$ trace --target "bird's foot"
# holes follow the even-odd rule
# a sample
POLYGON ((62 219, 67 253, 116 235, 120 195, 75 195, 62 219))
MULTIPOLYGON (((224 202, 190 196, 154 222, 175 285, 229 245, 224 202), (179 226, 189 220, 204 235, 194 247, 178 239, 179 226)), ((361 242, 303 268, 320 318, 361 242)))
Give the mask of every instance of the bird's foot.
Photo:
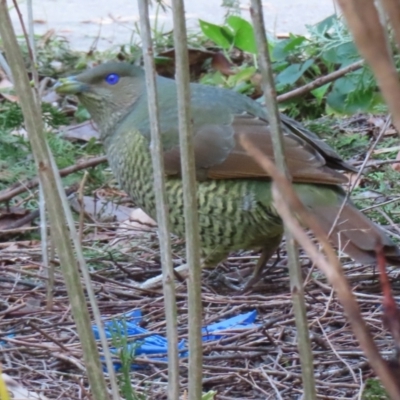
POLYGON ((221 284, 230 289, 236 291, 240 290, 240 284, 242 283, 242 279, 239 278, 241 277, 236 278, 229 275, 231 274, 226 274, 226 272, 222 272, 217 270, 213 270, 209 275, 208 278, 208 282, 209 280, 211 286, 216 287, 220 287, 221 284))

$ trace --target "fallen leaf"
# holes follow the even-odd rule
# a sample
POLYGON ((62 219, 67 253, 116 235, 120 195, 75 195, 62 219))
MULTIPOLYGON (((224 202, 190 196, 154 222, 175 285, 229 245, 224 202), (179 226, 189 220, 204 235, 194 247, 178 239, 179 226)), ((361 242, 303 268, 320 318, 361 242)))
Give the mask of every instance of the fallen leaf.
POLYGON ((123 221, 117 231, 124 230, 135 235, 145 232, 153 231, 157 227, 157 223, 140 208, 137 208, 132 210, 127 220, 123 221))
POLYGON ((374 116, 371 116, 371 117, 367 119, 367 122, 373 125, 378 128, 382 128, 384 126, 385 122, 385 120, 383 118, 374 116))
POLYGON ((384 136, 393 136, 398 134, 396 129, 394 128, 389 128, 385 131, 384 136))
POLYGON ((131 251, 132 245, 132 237, 139 237, 152 232, 155 232, 157 225, 157 223, 150 217, 140 208, 135 208, 137 209, 133 209, 128 219, 121 223, 116 233, 114 240, 110 244, 111 247, 118 247, 118 250, 124 253, 131 251))
POLYGON ((394 146, 387 148, 383 148, 374 150, 372 154, 383 154, 392 152, 396 151, 400 151, 400 146, 394 146))
POLYGON ((235 75, 236 72, 231 68, 233 68, 233 64, 231 64, 227 58, 222 53, 218 52, 219 53, 215 53, 212 57, 212 68, 220 72, 225 75, 235 75))
MULTIPOLYGON (((167 77, 173 77, 175 73, 175 49, 169 49, 157 54, 156 60, 156 69, 158 74, 167 77)), ((206 50, 204 49, 188 48, 189 66, 192 72, 197 69, 201 68, 205 60, 209 59, 214 56, 215 52, 206 50)))
POLYGON ((349 172, 351 173, 344 173, 348 180, 348 184, 353 187, 354 183, 355 184, 354 188, 358 188, 359 187, 361 182, 362 182, 362 177, 356 182, 357 177, 357 173, 353 173, 349 172))
MULTIPOLYGON (((106 221, 117 221, 121 222, 129 219, 131 213, 133 209, 125 206, 116 204, 106 199, 102 198, 96 198, 92 196, 83 196, 83 206, 85 214, 92 218, 94 220, 105 222, 106 221)), ((76 194, 70 201, 71 206, 76 212, 80 213, 82 208, 80 203, 78 199, 76 194)))
POLYGON ((77 140, 87 142, 92 138, 99 139, 99 133, 96 126, 93 121, 89 120, 79 124, 66 127, 62 132, 62 137, 68 140, 74 141, 77 140))

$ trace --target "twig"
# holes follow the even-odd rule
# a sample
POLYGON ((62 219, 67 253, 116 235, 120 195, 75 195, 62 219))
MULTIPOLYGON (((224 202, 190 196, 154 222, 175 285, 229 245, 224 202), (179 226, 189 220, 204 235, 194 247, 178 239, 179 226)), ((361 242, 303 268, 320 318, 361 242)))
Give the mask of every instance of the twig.
MULTIPOLYGON (((39 185, 39 179, 40 178, 36 177, 31 180, 19 184, 15 187, 4 190, 0 192, 0 202, 7 201, 16 196, 27 191, 31 190, 39 185)), ((84 169, 96 166, 107 161, 107 156, 101 156, 88 159, 84 159, 79 161, 75 164, 60 170, 59 171, 60 176, 63 177, 84 169)))
POLYGON ((188 400, 196 400, 202 398, 202 314, 201 281, 200 241, 197 204, 198 203, 196 185, 196 170, 194 152, 192 118, 190 104, 190 87, 189 62, 187 44, 187 35, 185 23, 185 13, 183 0, 172 0, 172 4, 176 66, 177 96, 179 128, 180 150, 184 207, 186 247, 186 261, 188 265, 188 275, 187 286, 188 296, 189 369, 188 400))
MULTIPOLYGON (((301 361, 304 393, 305 400, 314 400, 316 393, 313 365, 313 358, 309 334, 304 293, 304 286, 301 269, 298 256, 298 250, 292 235, 291 231, 284 225, 284 231, 286 239, 286 249, 287 249, 291 291, 298 334, 298 349, 301 361)), ((263 17, 263 9, 261 4, 261 0, 252 0, 250 11, 254 27, 258 51, 259 67, 261 71, 263 87, 271 131, 271 137, 273 145, 273 153, 279 169, 282 173, 288 176, 284 152, 283 136, 278 107, 276 101, 276 94, 271 64, 269 56, 267 37, 263 17)))
POLYGON ((31 45, 30 39, 26 29, 22 14, 19 7, 17 0, 12 0, 18 16, 25 40, 27 45, 29 57, 32 65, 31 71, 35 87, 36 102, 37 100, 40 104, 40 100, 38 96, 39 80, 39 76, 36 68, 35 67, 35 57, 33 49, 31 45))
POLYGON ((36 65, 37 61, 36 54, 36 49, 34 33, 34 29, 33 8, 33 1, 31 0, 27 0, 27 6, 28 22, 29 42, 30 47, 32 52, 32 59, 33 65, 36 65))
POLYGON ((83 198, 84 194, 84 189, 88 174, 86 170, 79 186, 78 193, 78 202, 80 206, 79 223, 79 228, 78 233, 79 231, 79 241, 82 246, 82 243, 84 227, 85 207, 83 198))
POLYGON ((179 363, 178 354, 177 321, 176 317, 177 313, 173 266, 171 250, 171 241, 169 225, 168 203, 166 198, 163 156, 163 150, 161 140, 161 134, 159 122, 159 113, 153 50, 149 17, 148 0, 138 0, 138 4, 140 20, 140 30, 142 41, 148 104, 150 119, 150 127, 152 144, 151 148, 157 215, 158 230, 162 263, 163 283, 163 287, 165 310, 165 315, 167 327, 168 351, 168 399, 173 400, 179 400, 179 363))
POLYGON ((277 96, 277 102, 283 102, 305 94, 311 91, 328 83, 338 79, 350 72, 360 69, 364 64, 364 60, 360 60, 347 66, 347 67, 340 69, 324 76, 320 77, 309 83, 305 85, 288 92, 281 95, 277 96))

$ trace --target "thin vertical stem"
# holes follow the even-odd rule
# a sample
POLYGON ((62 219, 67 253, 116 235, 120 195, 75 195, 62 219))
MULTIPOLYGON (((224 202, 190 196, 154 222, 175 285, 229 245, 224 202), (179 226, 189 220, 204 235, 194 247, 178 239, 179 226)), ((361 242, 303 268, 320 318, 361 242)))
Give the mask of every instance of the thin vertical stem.
POLYGON ((62 212, 62 205, 59 193, 56 189, 56 180, 54 171, 51 165, 50 156, 47 145, 43 136, 43 124, 39 107, 34 97, 24 65, 24 61, 13 28, 9 14, 6 0, 0 0, 0 33, 8 62, 9 62, 28 134, 40 179, 46 199, 49 217, 49 221, 52 234, 55 238, 55 242, 71 305, 71 308, 81 343, 88 377, 93 396, 97 400, 109 400, 107 387, 102 370, 99 355, 94 338, 84 294, 74 254, 65 220, 65 216, 62 212))
POLYGON ((148 0, 138 0, 138 4, 140 19, 140 28, 142 41, 144 62, 146 75, 146 80, 151 133, 151 151, 154 174, 154 185, 156 197, 158 230, 160 244, 163 278, 163 288, 167 329, 168 349, 168 400, 179 400, 179 368, 178 349, 177 326, 177 312, 174 281, 174 275, 171 251, 168 207, 165 189, 163 156, 163 152, 159 122, 159 113, 155 71, 148 6, 148 0))
POLYGON ((28 27, 29 43, 32 53, 33 62, 36 67, 37 60, 36 53, 36 49, 34 33, 34 29, 33 8, 33 0, 27 0, 27 7, 28 23, 28 27))
POLYGON ((173 29, 176 64, 177 97, 178 107, 181 165, 183 189, 186 244, 186 256, 189 269, 188 281, 189 335, 189 393, 188 400, 197 400, 201 398, 202 392, 202 338, 201 326, 202 319, 201 282, 200 242, 197 204, 196 177, 190 101, 190 80, 184 5, 183 0, 173 0, 172 4, 174 31, 173 29))
MULTIPOLYGON (((316 396, 315 381, 313 367, 313 358, 309 336, 303 285, 301 270, 298 260, 298 250, 294 239, 290 231, 285 224, 285 233, 290 275, 290 283, 296 323, 298 339, 298 348, 300 355, 302 370, 304 393, 305 400, 314 400, 316 396)), ((282 129, 276 99, 276 93, 268 50, 268 45, 263 16, 261 0, 251 0, 251 8, 250 10, 254 26, 258 50, 258 61, 262 76, 262 81, 265 100, 267 107, 268 114, 272 137, 273 148, 275 161, 279 169, 288 176, 284 153, 284 147, 282 129)))

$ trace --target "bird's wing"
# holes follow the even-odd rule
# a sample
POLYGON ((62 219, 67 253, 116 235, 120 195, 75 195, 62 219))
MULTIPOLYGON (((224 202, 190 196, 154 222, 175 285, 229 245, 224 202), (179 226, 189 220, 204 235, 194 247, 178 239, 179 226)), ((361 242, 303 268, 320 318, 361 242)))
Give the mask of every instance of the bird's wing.
POLYGON ((346 162, 338 155, 334 149, 329 146, 326 142, 321 139, 313 132, 305 128, 302 124, 295 120, 283 114, 279 114, 284 128, 290 131, 296 135, 300 137, 310 144, 320 152, 324 157, 327 163, 327 165, 335 169, 345 170, 346 171, 357 172, 358 170, 346 162))
MULTIPOLYGON (((194 147, 196 170, 198 179, 241 179, 252 178, 265 179, 270 177, 247 152, 240 145, 239 136, 243 135, 269 158, 273 160, 273 150, 270 127, 267 121, 253 116, 247 113, 237 115, 232 115, 231 122, 222 124, 195 124, 194 137, 194 147)), ((307 141, 288 130, 284 128, 284 145, 287 165, 294 182, 302 182, 326 184, 338 184, 347 182, 347 178, 342 174, 329 167, 323 155, 307 141)), ((163 153, 167 175, 180 175, 180 155, 179 146, 173 146, 163 153)))

